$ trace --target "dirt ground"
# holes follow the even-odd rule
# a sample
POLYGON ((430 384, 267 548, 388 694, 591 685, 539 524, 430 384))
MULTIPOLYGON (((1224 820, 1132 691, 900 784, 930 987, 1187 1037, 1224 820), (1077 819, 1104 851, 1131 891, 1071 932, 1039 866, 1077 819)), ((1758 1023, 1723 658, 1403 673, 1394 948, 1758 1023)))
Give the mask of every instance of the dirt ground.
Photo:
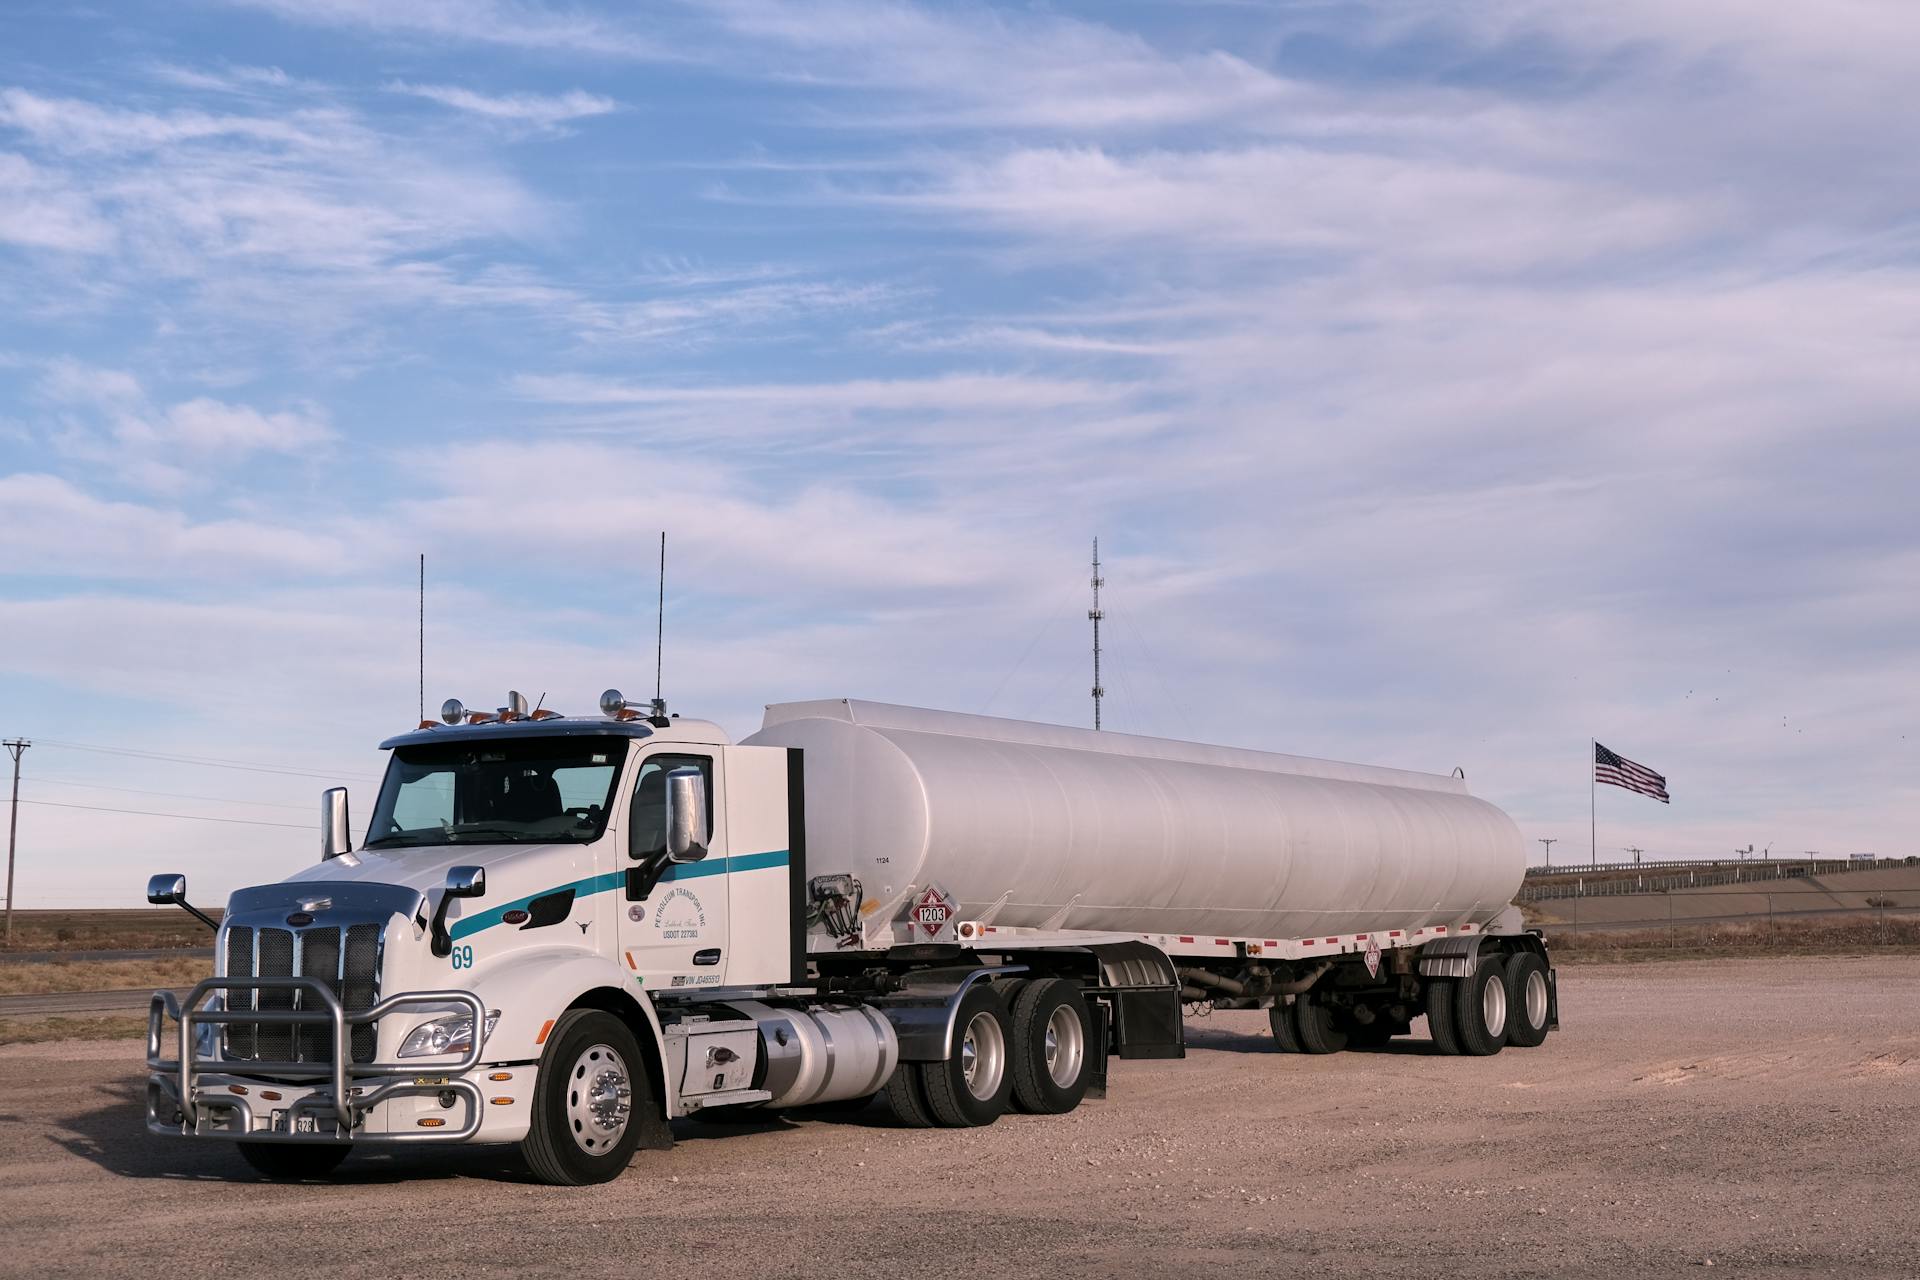
POLYGON ((1543 1048, 1479 1060, 1435 1058, 1422 1038, 1379 1052, 1308 1058, 1274 1054, 1261 1015, 1225 1014, 1192 1022, 1186 1061, 1117 1063, 1111 1097, 1063 1118, 1009 1117, 982 1131, 898 1131, 878 1108, 859 1116, 726 1129, 684 1124, 676 1151, 641 1154, 623 1180, 595 1189, 532 1186, 512 1156, 484 1151, 352 1158, 329 1186, 265 1186, 224 1146, 148 1139, 141 1127, 137 1046, 69 1042, 0 1048, 0 1274, 50 1276, 201 1274, 456 1277, 480 1274, 903 1277, 970 1275, 1066 1278, 1205 1274, 1351 1276, 1637 1276, 1666 1274, 1920 1276, 1920 956, 1889 957, 1750 959, 1561 968, 1563 1027, 1543 1048))

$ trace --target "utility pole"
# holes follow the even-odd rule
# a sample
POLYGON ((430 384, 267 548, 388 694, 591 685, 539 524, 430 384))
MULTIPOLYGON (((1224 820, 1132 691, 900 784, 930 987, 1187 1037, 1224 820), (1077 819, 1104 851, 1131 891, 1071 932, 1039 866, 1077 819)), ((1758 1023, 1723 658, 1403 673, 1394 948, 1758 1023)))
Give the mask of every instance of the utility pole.
POLYGON ((1634 861, 1636 866, 1640 865, 1641 861, 1641 856, 1644 852, 1643 848, 1635 847, 1624 847, 1624 851, 1634 854, 1634 861))
POLYGON ((10 817, 7 883, 7 900, 5 920, 5 945, 10 948, 13 942, 14 888, 15 849, 17 842, 17 827, 18 795, 21 759, 24 750, 31 746, 30 741, 22 739, 4 741, 4 745, 12 757, 13 766, 12 797, 10 817))
POLYGON ((1100 562, 1098 556, 1098 541, 1096 536, 1093 540, 1092 576, 1093 604, 1088 616, 1092 623, 1093 639, 1093 684, 1091 692, 1093 703, 1093 726, 1096 731, 1101 729, 1101 700, 1105 694, 1100 679, 1100 623, 1104 616, 1099 604, 1099 592, 1105 581, 1100 575, 1100 562))
POLYGON ((1545 865, 1549 870, 1551 866, 1551 844, 1558 842, 1559 838, 1537 838, 1538 842, 1542 843, 1545 849, 1545 865))

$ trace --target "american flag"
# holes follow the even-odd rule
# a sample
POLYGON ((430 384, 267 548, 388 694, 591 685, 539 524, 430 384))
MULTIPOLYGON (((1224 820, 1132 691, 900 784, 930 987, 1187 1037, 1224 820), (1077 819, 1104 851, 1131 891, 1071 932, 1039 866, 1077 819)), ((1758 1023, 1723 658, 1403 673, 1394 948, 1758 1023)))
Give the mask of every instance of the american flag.
POLYGON ((1595 742, 1595 778, 1597 782, 1622 787, 1654 798, 1664 803, 1670 803, 1665 777, 1646 767, 1623 757, 1595 742))

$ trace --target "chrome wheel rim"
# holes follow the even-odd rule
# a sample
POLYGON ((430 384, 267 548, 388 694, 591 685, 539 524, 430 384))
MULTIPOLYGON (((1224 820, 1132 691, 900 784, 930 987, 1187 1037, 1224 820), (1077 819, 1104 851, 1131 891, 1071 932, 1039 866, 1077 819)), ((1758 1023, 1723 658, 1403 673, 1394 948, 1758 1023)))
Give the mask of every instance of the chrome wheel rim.
POLYGON ((1548 994, 1545 976, 1541 971, 1536 970, 1529 973, 1526 983, 1524 996, 1526 1016, 1530 1027, 1537 1029, 1546 1025, 1548 1005, 1548 994))
POLYGON ((1482 999, 1483 1025, 1488 1036, 1497 1040, 1504 1035, 1507 1015, 1507 999, 1505 982, 1501 977, 1496 976, 1484 985, 1482 999))
POLYGON ((566 1080, 568 1128, 577 1146, 589 1155, 604 1155, 617 1145, 627 1128, 631 1113, 631 1080, 625 1060, 607 1044, 589 1046, 574 1061, 566 1080))
POLYGON ((1000 1022, 991 1012, 975 1013, 966 1026, 960 1045, 960 1055, 963 1080, 970 1095, 981 1102, 991 1100, 997 1093, 1004 1075, 1005 1063, 1005 1041, 1000 1022))
POLYGON ((1044 1033, 1043 1052, 1046 1070, 1055 1084, 1062 1088, 1069 1088, 1076 1082, 1080 1073, 1085 1051, 1084 1030, 1080 1019, 1071 1006, 1062 1004, 1055 1009, 1049 1019, 1044 1033))

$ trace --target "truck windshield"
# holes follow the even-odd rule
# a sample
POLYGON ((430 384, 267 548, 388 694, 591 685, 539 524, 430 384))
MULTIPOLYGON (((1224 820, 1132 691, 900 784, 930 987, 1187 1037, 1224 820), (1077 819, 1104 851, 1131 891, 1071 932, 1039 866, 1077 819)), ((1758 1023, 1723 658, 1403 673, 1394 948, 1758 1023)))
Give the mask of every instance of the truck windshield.
POLYGON ((621 738, 551 738, 419 745, 395 748, 368 830, 365 847, 376 848, 473 843, 590 842, 604 832, 628 743, 621 738))

